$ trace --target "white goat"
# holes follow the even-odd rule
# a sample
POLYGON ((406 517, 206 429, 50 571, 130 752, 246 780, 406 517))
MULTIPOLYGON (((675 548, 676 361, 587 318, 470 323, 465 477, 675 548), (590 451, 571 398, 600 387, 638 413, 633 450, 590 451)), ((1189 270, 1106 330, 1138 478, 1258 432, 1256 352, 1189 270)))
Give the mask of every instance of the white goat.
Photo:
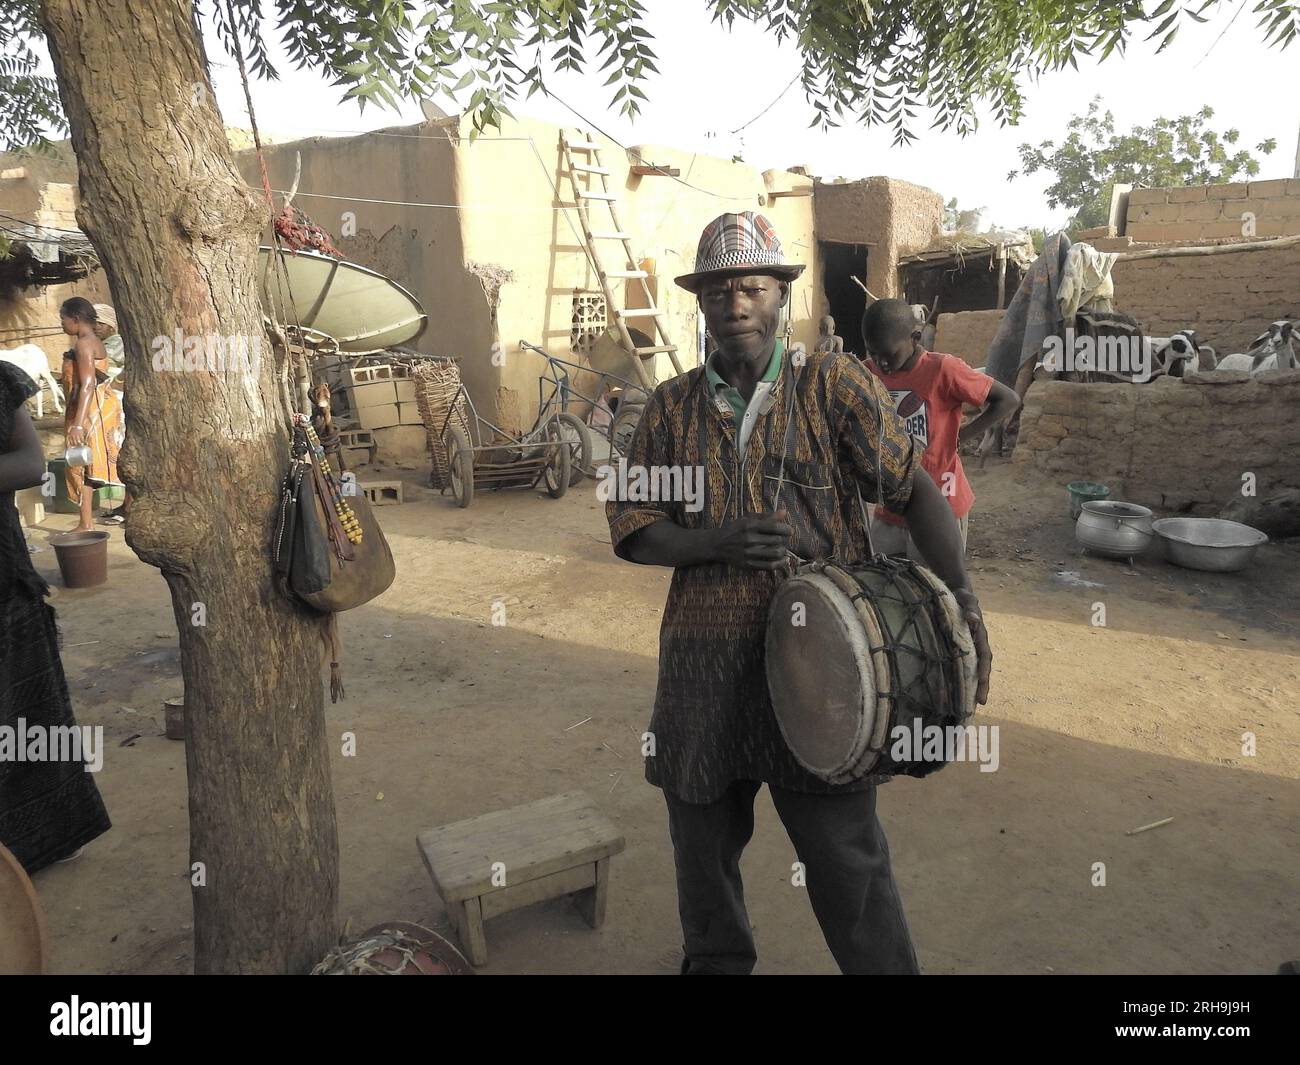
POLYGON ((1294 323, 1289 320, 1280 320, 1272 323, 1266 331, 1254 340, 1246 353, 1236 353, 1225 356, 1218 364, 1217 369, 1242 372, 1259 373, 1280 369, 1295 369, 1300 367, 1293 345, 1294 333, 1294 323))
POLYGON ((43 389, 48 388, 53 398, 56 412, 63 413, 65 409, 64 398, 58 382, 51 372, 46 354, 38 345, 27 343, 13 349, 0 349, 0 361, 8 362, 23 370, 38 386, 36 397, 38 418, 43 417, 43 389))

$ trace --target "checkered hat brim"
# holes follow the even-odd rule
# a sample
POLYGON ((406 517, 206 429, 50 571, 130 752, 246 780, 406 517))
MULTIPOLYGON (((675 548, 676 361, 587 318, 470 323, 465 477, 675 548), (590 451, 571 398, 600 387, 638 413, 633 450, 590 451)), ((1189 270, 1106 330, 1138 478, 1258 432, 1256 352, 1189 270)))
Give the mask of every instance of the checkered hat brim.
POLYGON ((802 264, 790 264, 785 261, 780 241, 770 221, 763 215, 751 211, 720 216, 707 225, 701 235, 693 272, 675 278, 677 285, 696 293, 706 278, 720 274, 731 275, 753 272, 773 275, 788 280, 798 277, 805 268, 802 264))

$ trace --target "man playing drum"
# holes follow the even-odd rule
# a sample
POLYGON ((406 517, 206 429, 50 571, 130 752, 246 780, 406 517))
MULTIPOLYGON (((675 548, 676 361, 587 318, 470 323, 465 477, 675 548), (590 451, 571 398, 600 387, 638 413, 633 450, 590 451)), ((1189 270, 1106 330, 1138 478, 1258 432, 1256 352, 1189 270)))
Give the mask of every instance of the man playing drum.
POLYGON ((738 863, 753 830, 753 802, 765 782, 806 874, 811 903, 830 950, 843 973, 917 973, 917 960, 891 872, 887 844, 876 816, 873 778, 831 786, 801 767, 782 739, 765 680, 764 639, 769 604, 793 553, 802 559, 862 559, 868 555, 856 492, 905 516, 925 560, 956 596, 978 652, 977 703, 986 702, 991 656, 977 601, 965 572, 961 542, 952 510, 924 469, 888 394, 855 358, 832 352, 785 352, 778 336, 781 311, 803 266, 786 263, 775 231, 765 216, 748 212, 720 216, 702 231, 694 271, 675 280, 697 297, 714 348, 705 365, 658 386, 646 407, 625 461, 665 484, 674 469, 681 485, 689 468, 703 470, 704 499, 610 500, 607 511, 615 553, 625 560, 675 569, 661 627, 658 687, 647 746, 646 779, 664 791, 674 852, 684 945, 683 974, 749 974, 757 960, 738 863))

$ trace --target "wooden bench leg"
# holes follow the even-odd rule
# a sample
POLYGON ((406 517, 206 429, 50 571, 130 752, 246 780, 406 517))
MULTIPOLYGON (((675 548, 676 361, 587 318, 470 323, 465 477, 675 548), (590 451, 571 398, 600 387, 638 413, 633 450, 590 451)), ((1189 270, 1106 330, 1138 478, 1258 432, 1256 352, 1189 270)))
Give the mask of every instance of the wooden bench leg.
POLYGON ((604 858, 595 863, 595 886, 574 894, 573 900, 584 920, 594 929, 601 927, 605 918, 609 879, 609 858, 604 858))
POLYGON ((487 961, 487 950, 480 902, 479 898, 475 897, 461 902, 449 904, 448 911, 456 930, 461 944, 471 963, 477 967, 485 965, 487 961))

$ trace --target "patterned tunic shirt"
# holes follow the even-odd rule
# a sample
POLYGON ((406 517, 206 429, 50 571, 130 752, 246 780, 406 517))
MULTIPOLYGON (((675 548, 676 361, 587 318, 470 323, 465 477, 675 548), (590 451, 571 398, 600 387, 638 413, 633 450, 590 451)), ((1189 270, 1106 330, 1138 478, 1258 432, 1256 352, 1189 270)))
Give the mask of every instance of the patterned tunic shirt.
MULTIPOLYGON (((656 521, 670 520, 687 529, 716 528, 744 515, 786 511, 794 531, 791 548, 802 559, 860 560, 867 552, 855 485, 867 502, 879 499, 898 513, 906 509, 919 459, 886 390, 857 360, 840 353, 810 353, 800 368, 787 358, 743 453, 738 452, 734 414, 728 402, 712 394, 702 367, 658 386, 647 405, 627 454, 628 469, 703 468, 703 500, 610 500, 606 508, 615 552, 626 558, 627 537, 656 521)), ((711 563, 675 568, 662 620, 657 694, 650 727, 654 749, 646 761, 646 780, 686 801, 701 804, 718 800, 734 780, 756 780, 805 793, 861 790, 874 782, 871 778, 832 787, 801 768, 783 741, 769 698, 764 665, 764 642, 769 602, 782 576, 776 572, 711 563)))

